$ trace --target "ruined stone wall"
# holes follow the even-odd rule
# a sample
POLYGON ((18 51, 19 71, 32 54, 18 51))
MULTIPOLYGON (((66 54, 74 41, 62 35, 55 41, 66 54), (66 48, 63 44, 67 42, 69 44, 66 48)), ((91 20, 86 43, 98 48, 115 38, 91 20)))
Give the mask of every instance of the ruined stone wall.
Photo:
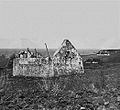
POLYGON ((54 75, 53 72, 52 67, 53 69, 52 64, 48 64, 48 63, 45 59, 39 58, 16 58, 15 60, 14 58, 13 65, 13 76, 18 76, 16 75, 20 76, 19 75, 25 76, 29 76, 42 77, 50 77, 54 75))
POLYGON ((71 74, 76 73, 84 73, 84 71, 82 59, 78 52, 77 51, 74 47, 69 40, 64 40, 60 48, 60 49, 57 50, 53 56, 53 65, 54 71, 59 71, 56 73, 61 74, 69 74, 73 73, 71 74))
MULTIPOLYGON (((76 73, 83 73, 83 70, 79 63, 80 62, 76 62, 77 59, 73 59, 71 63, 70 64, 69 59, 66 64, 66 66, 64 62, 59 63, 59 66, 56 62, 56 60, 57 56, 51 63, 51 64, 47 62, 46 61, 39 58, 18 58, 14 59, 13 64, 13 76, 27 76, 42 77, 50 77, 64 75, 68 75, 76 73)), ((58 59, 57 61, 59 61, 58 59)))
POLYGON ((83 65, 81 57, 77 54, 73 57, 75 58, 72 58, 72 59, 68 57, 66 60, 65 60, 63 56, 61 58, 60 53, 58 53, 53 59, 53 67, 54 71, 58 71, 57 74, 65 74, 63 73, 67 74, 66 73, 68 74, 72 72, 79 73, 83 73, 84 72, 83 65))
POLYGON ((64 40, 60 48, 56 51, 51 59, 52 60, 50 60, 46 58, 40 57, 42 58, 18 58, 14 59, 13 64, 13 74, 14 76, 19 75, 27 76, 44 77, 49 77, 63 75, 67 75, 74 74, 79 73, 77 74, 84 73, 84 71, 82 59, 81 57, 75 48, 71 43, 69 40, 64 40))

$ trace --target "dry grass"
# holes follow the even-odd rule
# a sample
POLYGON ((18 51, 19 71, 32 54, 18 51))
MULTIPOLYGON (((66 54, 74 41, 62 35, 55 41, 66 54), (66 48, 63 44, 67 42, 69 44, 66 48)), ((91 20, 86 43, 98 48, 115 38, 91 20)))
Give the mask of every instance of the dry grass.
MULTIPOLYGON (((94 69, 89 69, 85 70, 85 74, 83 75, 74 75, 57 77, 49 78, 46 80, 42 78, 28 77, 10 77, 8 74, 12 72, 11 70, 7 70, 1 71, 1 82, 2 84, 0 92, 0 97, 1 99, 0 104, 1 109, 4 109, 13 110, 13 108, 24 110, 27 109, 25 110, 31 109, 36 110, 45 108, 49 110, 54 108, 55 109, 61 110, 65 109, 66 110, 68 107, 68 110, 78 109, 82 106, 86 106, 89 108, 95 108, 100 106, 101 104, 104 105, 104 101, 108 99, 107 98, 109 95, 109 100, 114 100, 113 96, 115 96, 116 100, 119 93, 120 93, 119 89, 120 85, 119 81, 120 77, 120 70, 119 65, 113 65, 109 68, 103 69, 98 69, 92 70, 94 69)), ((110 104, 112 103, 116 103, 115 106, 119 108, 119 103, 115 101, 111 101, 110 104)))

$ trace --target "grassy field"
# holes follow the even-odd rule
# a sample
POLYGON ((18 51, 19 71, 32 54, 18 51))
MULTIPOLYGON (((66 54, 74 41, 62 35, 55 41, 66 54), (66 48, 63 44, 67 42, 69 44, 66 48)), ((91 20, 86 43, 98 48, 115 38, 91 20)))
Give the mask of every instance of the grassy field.
POLYGON ((46 79, 33 77, 22 77, 24 76, 18 77, 13 77, 12 74, 12 69, 8 68, 2 69, 0 71, 0 110, 80 110, 81 107, 86 107, 86 110, 104 110, 116 110, 120 110, 120 63, 106 63, 99 67, 100 68, 85 69, 85 73, 83 74, 79 74, 67 76, 55 77, 46 79))
POLYGON ((65 109, 72 110, 80 110, 80 107, 83 106, 92 110, 94 110, 94 108, 104 107, 108 108, 112 107, 120 109, 120 104, 119 100, 117 100, 120 94, 120 67, 119 69, 120 63, 119 65, 115 65, 110 68, 104 69, 97 69, 95 70, 87 69, 83 75, 75 75, 67 76, 55 77, 48 79, 39 78, 31 77, 13 77, 10 75, 12 71, 7 69, 5 70, 1 70, 1 77, 0 84, 1 82, 0 92, 0 96, 1 100, 0 104, 1 110, 15 110, 13 109, 22 110, 40 110, 44 109, 51 110, 53 109, 58 110, 67 110, 65 109))

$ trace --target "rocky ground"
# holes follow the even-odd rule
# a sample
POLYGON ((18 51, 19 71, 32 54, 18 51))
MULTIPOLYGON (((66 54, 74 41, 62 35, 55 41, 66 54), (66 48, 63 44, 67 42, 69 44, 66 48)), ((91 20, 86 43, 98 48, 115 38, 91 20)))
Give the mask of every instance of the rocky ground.
POLYGON ((85 70, 85 74, 81 75, 64 76, 51 78, 49 79, 36 78, 32 77, 13 77, 11 76, 12 70, 10 69, 4 69, 0 71, 0 101, 0 110, 81 110, 81 108, 85 108, 85 110, 120 110, 120 64, 114 64, 98 69, 87 69, 85 70))

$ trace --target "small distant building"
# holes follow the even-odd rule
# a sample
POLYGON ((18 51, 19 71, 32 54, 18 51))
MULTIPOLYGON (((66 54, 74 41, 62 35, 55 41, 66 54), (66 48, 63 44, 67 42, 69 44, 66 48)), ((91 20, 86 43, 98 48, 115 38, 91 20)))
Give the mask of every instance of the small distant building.
POLYGON ((53 58, 53 67, 54 73, 58 74, 58 75, 70 73, 84 73, 83 63, 82 59, 80 55, 72 44, 69 40, 65 39, 61 45, 61 47, 54 53, 53 58))
POLYGON ((108 56, 118 53, 120 53, 120 49, 108 49, 104 50, 100 50, 97 54, 99 56, 108 56))
POLYGON ((84 66, 89 66, 92 65, 90 66, 97 65, 95 66, 102 65, 102 60, 101 60, 98 58, 89 58, 84 61, 84 66))
POLYGON ((105 50, 101 50, 96 54, 99 56, 110 56, 110 55, 109 51, 105 50))

